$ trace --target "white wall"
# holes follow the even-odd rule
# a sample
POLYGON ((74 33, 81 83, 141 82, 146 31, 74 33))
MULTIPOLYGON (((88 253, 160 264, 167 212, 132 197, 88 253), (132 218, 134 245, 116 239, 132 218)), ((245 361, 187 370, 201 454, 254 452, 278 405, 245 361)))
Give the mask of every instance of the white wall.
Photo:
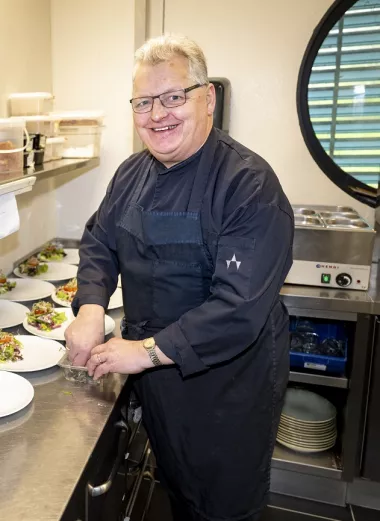
MULTIPOLYGON (((51 54, 50 25, 50 0, 0 0, 0 38, 1 60, 0 89, 0 117, 7 117, 7 99, 10 92, 38 91, 51 91, 51 54)), ((50 180, 37 182, 33 191, 16 197, 20 213, 21 226, 19 231, 4 239, 0 239, 0 266, 6 273, 10 271, 14 262, 39 245, 50 239, 56 235, 55 205, 55 196, 50 180)))
MULTIPOLYGON (((296 106, 296 89, 298 73, 304 52, 314 29, 334 0, 274 0, 266 2, 259 0, 236 0, 229 2, 194 0, 187 4, 173 0, 165 0, 164 27, 166 32, 183 33, 195 39, 202 46, 208 60, 210 76, 223 76, 230 79, 232 87, 232 98, 230 135, 264 157, 274 168, 292 204, 350 204, 372 221, 374 211, 347 195, 330 181, 313 160, 303 140, 299 127, 296 106)), ((157 24, 152 27, 157 34, 157 24)))
POLYGON ((129 101, 131 97, 132 85, 131 79, 135 46, 140 44, 145 38, 145 3, 139 0, 52 0, 52 43, 53 87, 56 98, 56 106, 57 110, 86 109, 104 109, 106 116, 100 167, 79 177, 61 178, 57 184, 58 218, 58 235, 62 237, 79 238, 82 234, 84 225, 89 217, 97 208, 105 192, 107 185, 119 164, 133 152, 133 131, 132 116, 129 101))

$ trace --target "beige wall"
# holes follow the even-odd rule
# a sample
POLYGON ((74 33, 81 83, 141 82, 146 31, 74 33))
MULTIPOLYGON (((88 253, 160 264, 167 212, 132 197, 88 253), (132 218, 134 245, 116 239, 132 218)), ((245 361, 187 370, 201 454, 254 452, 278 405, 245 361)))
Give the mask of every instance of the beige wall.
POLYGON ((7 96, 12 92, 45 91, 51 92, 51 54, 50 31, 50 0, 0 0, 0 38, 1 60, 0 87, 0 117, 7 117, 7 96))
MULTIPOLYGON (((296 89, 298 73, 305 49, 314 29, 333 1, 329 0, 274 0, 266 2, 259 0, 235 0, 231 2, 216 0, 193 0, 186 5, 176 0, 165 0, 164 32, 184 33, 193 38, 202 46, 208 59, 210 76, 224 76, 230 79, 232 87, 232 99, 230 135, 263 156, 272 166, 278 175, 291 203, 332 204, 351 204, 372 220, 373 210, 357 202, 338 188, 326 177, 313 160, 303 140, 299 127, 296 106, 296 89)), ((153 36, 157 34, 157 25, 152 23, 153 36)))
MULTIPOLYGON (((0 117, 7 117, 7 105, 6 101, 9 93, 27 91, 51 91, 51 54, 50 25, 50 0, 0 0, 0 38, 1 60, 0 89, 0 117)), ((21 227, 19 231, 4 239, 0 240, 0 267, 6 272, 10 271, 14 262, 40 244, 55 236, 56 232, 55 209, 55 193, 51 191, 52 185, 49 180, 36 183, 33 191, 16 197, 20 212, 21 227)))
POLYGON ((106 115, 100 167, 79 177, 61 178, 57 189, 59 236, 77 238, 81 236, 85 222, 97 208, 105 192, 107 185, 119 164, 133 152, 133 131, 132 118, 129 100, 131 96, 131 80, 134 48, 145 40, 145 2, 140 0, 52 0, 52 40, 53 84, 57 108, 61 110, 82 109, 103 109, 106 115))

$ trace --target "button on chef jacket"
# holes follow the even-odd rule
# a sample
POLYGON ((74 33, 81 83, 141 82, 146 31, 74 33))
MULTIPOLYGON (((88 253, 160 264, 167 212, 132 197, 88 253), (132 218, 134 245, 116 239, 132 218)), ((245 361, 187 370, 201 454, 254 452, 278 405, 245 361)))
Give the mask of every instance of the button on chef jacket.
MULTIPOLYGON (((156 343, 165 354, 177 364, 184 377, 230 359, 245 349, 258 337, 278 297, 279 291, 292 264, 293 212, 273 170, 262 158, 214 127, 211 132, 216 134, 216 146, 213 165, 208 180, 201 210, 201 223, 204 242, 215 270, 212 278, 209 297, 204 304, 186 314, 155 335, 156 343)), ((116 226, 128 205, 144 171, 149 168, 149 174, 137 202, 146 210, 161 212, 185 212, 188 206, 198 164, 202 153, 202 149, 186 160, 168 169, 146 151, 133 155, 121 164, 109 185, 105 196, 98 210, 88 222, 81 242, 78 281, 79 288, 73 303, 74 313, 84 304, 99 304, 106 309, 111 295, 116 289, 119 270, 119 263, 116 245, 116 226)))

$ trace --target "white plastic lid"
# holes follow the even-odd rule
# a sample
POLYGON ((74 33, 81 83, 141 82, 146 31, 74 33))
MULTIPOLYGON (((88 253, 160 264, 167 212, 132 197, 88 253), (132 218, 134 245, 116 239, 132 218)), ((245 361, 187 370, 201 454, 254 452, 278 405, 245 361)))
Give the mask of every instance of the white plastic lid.
POLYGON ((1 119, 0 120, 0 127, 4 128, 5 127, 25 127, 25 118, 3 118, 1 119))
POLYGON ((29 98, 38 99, 53 99, 54 96, 50 93, 46 92, 31 92, 29 93, 13 93, 9 95, 9 99, 31 99, 29 98))
POLYGON ((61 120, 96 120, 101 122, 104 117, 104 111, 68 111, 66 112, 51 112, 49 115, 54 117, 54 119, 61 120))
POLYGON ((55 121, 56 118, 55 118, 50 115, 34 115, 32 116, 13 116, 8 119, 18 120, 22 120, 26 122, 46 122, 55 121))

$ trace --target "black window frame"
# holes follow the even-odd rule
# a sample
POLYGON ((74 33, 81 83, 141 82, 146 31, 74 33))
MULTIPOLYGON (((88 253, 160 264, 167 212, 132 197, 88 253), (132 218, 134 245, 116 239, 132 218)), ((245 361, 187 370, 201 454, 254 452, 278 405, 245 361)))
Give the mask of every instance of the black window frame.
POLYGON ((324 150, 314 131, 310 117, 308 101, 308 87, 313 65, 319 50, 330 31, 348 10, 355 5, 357 0, 336 0, 323 17, 315 29, 304 54, 298 77, 296 99, 297 109, 301 132, 306 145, 314 160, 329 179, 336 185, 349 195, 361 202, 373 208, 377 208, 380 204, 379 189, 375 189, 356 179, 339 167, 335 162, 324 150))

